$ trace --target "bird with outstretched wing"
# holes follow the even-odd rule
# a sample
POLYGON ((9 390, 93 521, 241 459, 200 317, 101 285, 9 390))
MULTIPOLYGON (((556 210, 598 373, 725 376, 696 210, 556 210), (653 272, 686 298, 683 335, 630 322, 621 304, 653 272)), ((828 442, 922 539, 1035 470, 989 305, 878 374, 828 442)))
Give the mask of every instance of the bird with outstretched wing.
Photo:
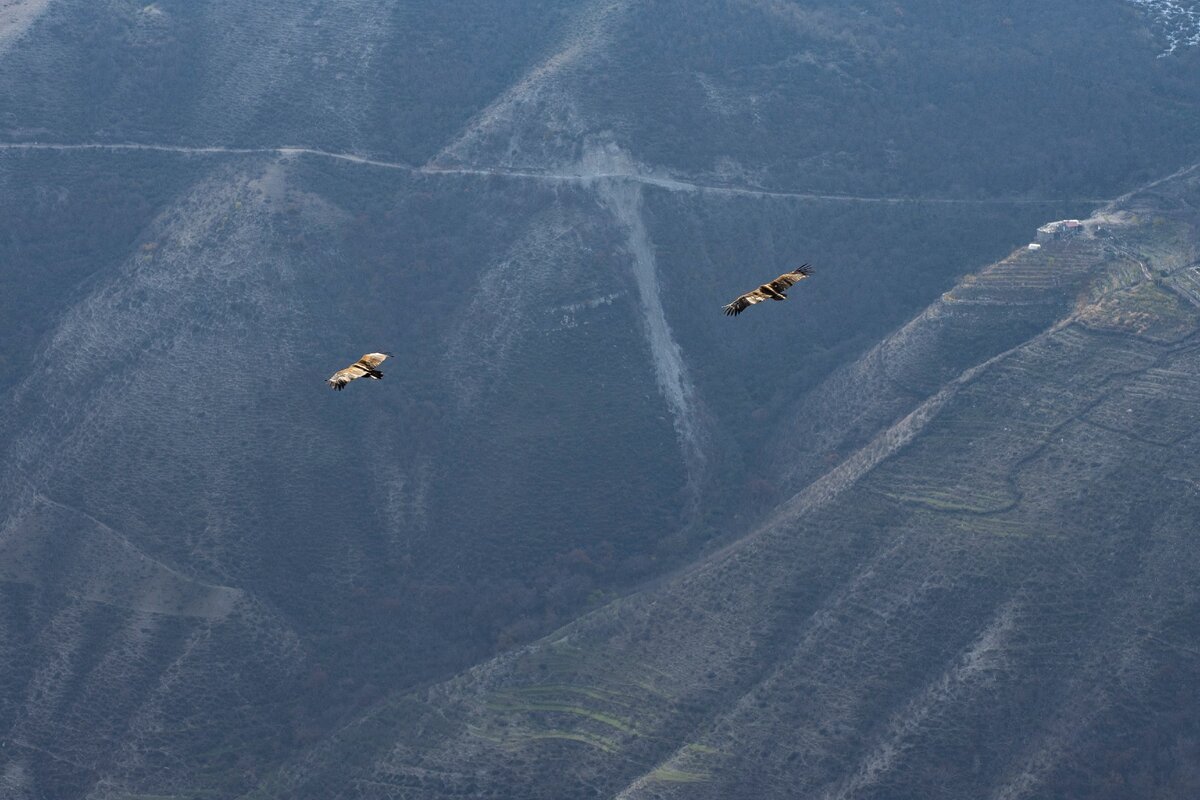
POLYGON ((723 307, 725 315, 737 315, 752 305, 767 300, 781 301, 787 299, 787 289, 812 274, 811 266, 807 263, 790 272, 783 274, 774 280, 740 296, 732 302, 723 307))
POLYGON ((328 383, 331 388, 340 391, 350 382, 361 377, 369 377, 375 380, 380 380, 384 375, 376 368, 392 354, 388 353, 369 353, 362 356, 358 361, 346 368, 336 372, 328 379, 328 383))

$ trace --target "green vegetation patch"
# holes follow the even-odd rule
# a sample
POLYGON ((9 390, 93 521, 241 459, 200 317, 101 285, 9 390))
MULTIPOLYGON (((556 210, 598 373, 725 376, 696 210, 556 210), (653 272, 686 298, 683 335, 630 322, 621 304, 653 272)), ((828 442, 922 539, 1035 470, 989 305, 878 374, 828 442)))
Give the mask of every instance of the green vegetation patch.
POLYGON ((711 780, 711 775, 704 773, 691 772, 663 767, 660 767, 650 774, 649 779, 653 781, 675 783, 694 783, 705 782, 711 780))
POLYGON ((1099 274, 1090 284, 1087 289, 1085 302, 1091 303, 1096 302, 1105 297, 1135 286, 1145 279, 1140 264, 1131 258, 1120 256, 1112 259, 1104 263, 1099 270, 1099 274))
POLYGON ((613 690, 602 689, 597 687, 585 687, 563 684, 548 684, 515 689, 505 695, 541 697, 568 694, 579 695, 602 702, 609 702, 628 707, 635 707, 640 703, 636 698, 613 690))
POLYGON ((1016 503, 1015 498, 1007 494, 967 489, 961 490, 943 490, 929 489, 919 493, 881 492, 884 496, 901 503, 912 505, 919 505, 932 510, 944 513, 984 514, 1001 512, 1013 508, 1016 503))
POLYGON ((527 727, 513 726, 500 729, 470 725, 466 728, 470 735, 488 742, 498 747, 510 750, 541 740, 566 740, 582 743, 609 753, 615 752, 619 749, 616 741, 596 734, 575 730, 565 730, 556 728, 540 729, 532 729, 527 727))
POLYGON ((522 713, 550 712, 555 713, 565 713, 587 718, 625 733, 632 735, 639 735, 637 728, 632 724, 611 715, 577 706, 563 703, 519 701, 517 698, 492 700, 487 703, 488 708, 495 711, 522 713))
POLYGON ((1037 525, 1009 514, 998 515, 980 515, 968 514, 954 515, 939 513, 924 513, 916 518, 919 524, 937 528, 943 531, 975 536, 1027 536, 1047 533, 1045 526, 1037 525))
POLYGON ((1081 322, 1094 329, 1124 332, 1164 341, 1177 341, 1193 332, 1197 326, 1197 311, 1184 302, 1174 293, 1155 282, 1147 281, 1132 288, 1106 295, 1080 309, 1077 314, 1081 322))
POLYGON ((598 736, 577 732, 554 730, 531 733, 524 733, 513 738, 523 740, 561 740, 578 742, 601 750, 607 753, 615 753, 617 749, 615 743, 598 736))

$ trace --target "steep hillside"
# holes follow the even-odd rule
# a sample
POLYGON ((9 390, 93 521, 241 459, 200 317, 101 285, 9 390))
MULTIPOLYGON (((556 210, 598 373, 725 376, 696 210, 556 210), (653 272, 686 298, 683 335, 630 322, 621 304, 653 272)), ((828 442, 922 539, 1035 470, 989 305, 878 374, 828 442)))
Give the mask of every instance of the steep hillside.
MULTIPOLYGON (((171 0, 0 1, 0 795, 22 798, 237 795, 255 791, 340 791, 384 763, 376 745, 394 735, 426 740, 451 760, 458 744, 428 736, 402 711, 345 771, 331 762, 364 717, 388 721, 392 701, 459 676, 592 612, 626 630, 620 597, 726 553, 751 552, 794 493, 866 467, 870 443, 969 369, 1074 315, 1094 338, 1075 342, 1082 353, 1131 333, 1179 350, 1190 319, 1167 291, 1197 292, 1156 260, 1190 247, 1187 229, 1129 221, 1120 240, 1156 280, 1118 264, 1100 281, 1096 241, 1059 254, 1059 269, 1018 261, 1027 288, 978 279, 889 337, 959 279, 1002 257, 1047 219, 1085 217, 1120 192, 1200 159, 1198 48, 1168 46, 1152 13, 1128 2, 996 3, 671 2, 171 0), (728 299, 804 259, 819 270, 790 303, 729 320, 719 310, 728 299), (394 351, 383 382, 330 393, 323 379, 366 349, 394 351)), ((961 467, 886 480, 854 506, 880 523, 976 501, 979 514, 1002 514, 1016 493, 999 458, 985 493, 946 485, 961 467)), ((784 596, 794 620, 876 549, 884 534, 865 524, 852 536, 810 534, 829 543, 759 579, 812 587, 784 596)), ((661 710, 663 739, 640 756, 666 762, 672 737, 709 718, 714 734, 750 678, 715 657, 711 698, 679 684, 695 719, 661 710)), ((591 762, 599 786, 631 786, 647 765, 591 762)), ((703 643, 713 636, 699 618, 671 626, 703 643)), ((538 755, 530 773, 573 775, 538 755)), ((783 662, 746 650, 742 666, 783 662)))
POLYGON ((853 364, 838 371, 796 405, 792 436, 776 457, 793 465, 795 495, 777 506, 751 534, 667 581, 600 609, 536 644, 488 662, 449 682, 381 704, 318 751, 318 757, 255 797, 894 797, 1193 796, 1200 787, 1193 716, 1200 667, 1194 519, 1199 511, 1196 446, 1200 394, 1195 291, 1200 244, 1200 179, 1188 174, 1126 199, 1086 220, 1084 235, 1021 250, 970 277, 853 364), (842 454, 808 477, 828 447, 842 454))
MULTIPOLYGON (((1038 222, 1035 209, 841 203, 661 188, 633 182, 424 175, 302 157, 225 156, 153 213, 118 202, 103 211, 115 224, 76 229, 82 180, 105 164, 91 153, 36 151, 9 155, 13 211, 75 232, 14 238, 9 251, 17 262, 46 257, 52 268, 14 274, 13 328, 40 343, 31 352, 10 351, 10 386, 2 414, 4 539, 17 618, 5 649, 13 786, 75 795, 98 781, 158 790, 211 785, 247 788, 287 753, 306 748, 386 693, 447 677, 500 650, 546 633, 585 609, 739 534, 749 519, 730 525, 724 507, 764 493, 763 442, 735 435, 745 420, 786 417, 788 399, 867 343, 921 294, 902 282, 918 270, 944 275, 960 267, 962 227, 990 221, 973 246, 992 251, 1038 222), (797 313, 727 320, 719 305, 801 251, 829 264, 797 313), (906 270, 882 277, 869 296, 882 312, 867 323, 841 313, 872 262, 833 266, 868 250, 839 246, 868 222, 906 232, 895 243, 906 270), (397 352, 384 382, 333 394, 323 378, 366 348, 397 352), (228 732, 229 698, 189 690, 231 672, 248 682, 233 705, 262 723, 249 752, 228 732), (795 360, 761 362, 755 379, 730 379, 773 334, 806 339, 795 360), (132 656, 120 642, 140 635, 142 613, 171 633, 157 660, 132 656), (284 647, 223 638, 229 615, 198 618, 184 611, 193 604, 240 610, 235 622, 284 647), (101 672, 106 704, 73 693, 101 672), (85 620, 100 612, 119 616, 95 635, 85 620), (64 729, 89 738, 89 750, 79 753, 64 729), (112 736, 90 738, 103 719, 112 736), (201 636, 212 651, 187 646, 201 636), (63 613, 80 622, 56 627, 63 613)), ((125 153, 126 163, 160 165, 162 154, 125 153)), ((142 171, 122 171, 110 179, 122 190, 142 171)))

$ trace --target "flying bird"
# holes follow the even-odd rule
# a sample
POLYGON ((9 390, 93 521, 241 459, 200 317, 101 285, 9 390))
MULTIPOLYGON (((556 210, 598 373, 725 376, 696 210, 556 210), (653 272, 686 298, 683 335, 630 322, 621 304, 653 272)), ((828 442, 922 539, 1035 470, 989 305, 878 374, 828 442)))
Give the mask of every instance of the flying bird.
POLYGON ((752 305, 768 299, 778 301, 787 300, 787 289, 812 274, 811 266, 806 263, 793 271, 782 275, 769 283, 760 286, 751 292, 747 292, 723 307, 725 315, 737 315, 752 305))
POLYGON ((358 361, 346 368, 334 373, 328 380, 330 387, 339 391, 343 389, 346 384, 358 378, 366 376, 379 381, 384 376, 377 368, 386 358, 390 357, 391 353, 369 353, 362 356, 358 361))

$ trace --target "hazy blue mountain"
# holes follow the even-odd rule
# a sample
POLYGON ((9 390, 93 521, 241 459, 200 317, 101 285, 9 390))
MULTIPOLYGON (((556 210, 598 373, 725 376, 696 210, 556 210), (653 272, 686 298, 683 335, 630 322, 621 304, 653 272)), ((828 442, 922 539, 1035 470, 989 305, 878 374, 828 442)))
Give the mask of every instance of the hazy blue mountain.
POLYGON ((1161 3, 789 2, 785 0, 298 2, 21 0, 0 9, 0 797, 14 798, 496 796, 879 797, 1192 796, 1197 730, 1185 714, 1197 678, 1191 446, 1196 190, 1187 169, 1200 160, 1200 56, 1181 17, 1161 3), (804 260, 818 269, 790 300, 726 319, 721 304, 804 260), (390 350, 384 380, 331 393, 323 380, 361 352, 390 350), (1039 224, 1068 217, 1088 220, 1086 235, 1023 251, 1039 224))

